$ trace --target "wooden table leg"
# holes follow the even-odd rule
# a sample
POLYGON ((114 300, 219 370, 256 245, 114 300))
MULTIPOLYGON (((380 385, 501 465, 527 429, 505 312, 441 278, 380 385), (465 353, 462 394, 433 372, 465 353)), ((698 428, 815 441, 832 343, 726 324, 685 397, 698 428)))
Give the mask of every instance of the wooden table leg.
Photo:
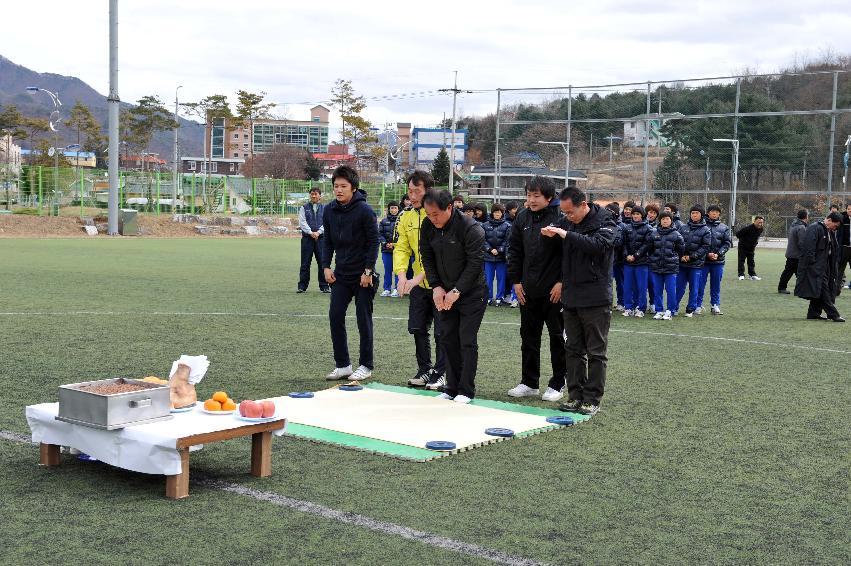
POLYGON ((181 499, 189 496, 189 447, 178 449, 181 459, 181 473, 177 475, 170 475, 166 476, 166 497, 173 499, 181 499))
POLYGON ((252 435, 251 475, 259 477, 266 477, 271 476, 271 453, 272 433, 269 431, 258 433, 252 435))
POLYGON ((60 446, 51 444, 40 443, 40 460, 39 464, 42 466, 58 466, 60 463, 60 446))

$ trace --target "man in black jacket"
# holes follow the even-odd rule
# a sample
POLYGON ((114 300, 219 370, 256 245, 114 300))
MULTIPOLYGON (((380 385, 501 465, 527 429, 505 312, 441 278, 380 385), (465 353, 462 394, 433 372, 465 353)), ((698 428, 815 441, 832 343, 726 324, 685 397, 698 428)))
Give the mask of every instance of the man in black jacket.
POLYGON ((539 392, 541 342, 543 326, 547 325, 549 336, 552 375, 542 399, 546 401, 557 401, 562 399, 566 373, 561 298, 561 259, 562 247, 561 242, 552 238, 543 237, 540 229, 560 221, 559 201, 555 198, 555 186, 552 180, 544 177, 537 176, 526 182, 526 194, 528 206, 517 214, 510 233, 508 251, 508 276, 520 305, 521 367, 521 383, 507 392, 512 397, 538 396, 539 392))
MULTIPOLYGON (((842 214, 842 223, 839 229, 840 260, 839 269, 840 278, 845 282, 845 271, 847 266, 851 265, 851 202, 846 204, 846 210, 842 214)), ((848 281, 848 288, 851 289, 851 281, 848 281)))
POLYGON ((605 386, 607 359, 607 342, 612 310, 612 282, 611 275, 616 224, 610 213, 595 204, 588 204, 584 193, 574 186, 563 190, 560 196, 560 207, 565 216, 557 226, 543 227, 542 234, 549 237, 560 236, 563 240, 562 263, 562 279, 564 292, 561 297, 566 335, 566 348, 568 401, 561 404, 560 409, 594 415, 599 409, 605 386))
POLYGON ((441 324, 441 343, 446 360, 446 390, 440 397, 460 403, 468 403, 475 397, 475 379, 478 357, 477 335, 485 310, 485 288, 482 248, 484 241, 484 230, 480 224, 452 207, 452 193, 432 189, 424 196, 424 206, 427 218, 423 221, 420 238, 420 251, 426 276, 432 288, 432 294, 441 324))
POLYGON ((755 267, 755 250, 759 239, 763 232, 765 221, 763 216, 756 215, 752 223, 738 230, 735 234, 738 239, 737 257, 738 261, 738 280, 744 280, 745 276, 745 262, 747 259, 747 264, 748 274, 751 280, 760 280, 761 278, 756 274, 755 267))
POLYGON ((335 200, 326 207, 323 221, 324 227, 324 250, 322 256, 325 278, 331 286, 331 298, 329 310, 330 328, 336 368, 325 377, 329 380, 347 379, 362 380, 371 377, 374 366, 372 312, 378 280, 373 271, 377 257, 379 240, 376 214, 366 201, 365 193, 359 189, 359 176, 353 168, 343 165, 335 170, 332 177, 335 200), (345 319, 347 308, 353 298, 355 299, 357 324, 360 336, 359 367, 353 372, 349 355, 345 319), (332 257, 336 254, 335 269, 331 269, 332 257))
POLYGON ((787 288, 788 283, 793 275, 796 275, 806 232, 808 216, 808 210, 802 209, 797 212, 797 218, 789 228, 787 238, 787 246, 785 254, 786 262, 778 284, 778 293, 783 294, 790 294, 787 288))
POLYGON ((808 320, 832 320, 836 322, 846 322, 835 307, 834 301, 837 294, 840 277, 838 273, 839 257, 839 247, 834 234, 841 224, 842 218, 838 212, 832 212, 822 221, 816 222, 807 227, 796 279, 795 296, 810 300, 807 316, 808 320), (820 316, 823 310, 827 317, 820 316))

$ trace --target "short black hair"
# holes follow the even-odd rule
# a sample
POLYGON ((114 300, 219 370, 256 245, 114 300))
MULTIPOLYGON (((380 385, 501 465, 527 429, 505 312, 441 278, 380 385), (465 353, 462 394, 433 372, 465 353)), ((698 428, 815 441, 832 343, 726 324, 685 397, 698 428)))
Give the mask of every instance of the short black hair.
POLYGON ((564 188, 560 194, 560 201, 570 200, 574 206, 579 206, 583 202, 587 202, 587 197, 583 191, 574 186, 564 188))
POLYGON ((332 174, 332 184, 339 178, 347 180, 355 191, 359 188, 359 175, 355 169, 347 165, 341 165, 336 168, 332 174))
POLYGON ((652 210, 653 211, 658 215, 660 211, 660 208, 658 204, 654 203, 648 203, 645 208, 645 212, 648 213, 652 210))
POLYGON ((430 204, 438 206, 441 210, 445 210, 452 205, 453 201, 452 194, 447 190, 437 190, 432 188, 426 191, 423 201, 424 204, 430 204))
POLYGON ((689 213, 696 211, 700 212, 701 216, 705 214, 702 206, 698 204, 694 204, 690 209, 689 213))
POLYGON ((389 201, 387 204, 387 208, 388 210, 392 207, 394 206, 399 207, 399 203, 396 201, 389 201))
POLYGON ((631 200, 624 202, 623 208, 634 208, 636 205, 637 204, 633 201, 631 200))
POLYGON ((830 210, 834 210, 834 208, 837 212, 839 210, 839 206, 835 204, 830 204, 829 207, 830 210))
POLYGON ((659 214, 658 221, 659 219, 660 223, 663 218, 668 218, 672 220, 673 220, 673 214, 668 212, 664 211, 660 213, 659 214))
POLYGON ((499 211, 505 214, 506 208, 505 206, 499 203, 494 203, 491 208, 491 214, 492 216, 494 212, 499 211))
POLYGON ((617 217, 620 213, 620 207, 618 203, 616 202, 611 202, 605 206, 605 208, 612 212, 617 217))
POLYGON ((720 206, 716 204, 715 204, 708 206, 706 210, 707 214, 712 211, 716 211, 720 213, 722 212, 722 210, 720 206))
POLYGON ((487 207, 484 203, 479 202, 474 204, 473 207, 474 210, 480 211, 486 216, 488 212, 487 207))
POLYGON ((433 176, 429 172, 421 170, 416 170, 408 176, 406 185, 412 183, 416 186, 422 184, 426 190, 432 189, 435 182, 433 176))
POLYGON ((808 210, 806 209, 799 209, 797 213, 797 218, 803 220, 804 220, 808 218, 808 210))
POLYGON ((314 186, 310 188, 309 193, 317 192, 318 193, 321 195, 322 191, 320 186, 314 186))
POLYGON ((519 208, 519 204, 515 201, 511 200, 506 202, 505 207, 506 212, 519 208))
POLYGON ((541 176, 535 176, 525 182, 525 193, 534 192, 538 192, 548 200, 552 200, 555 196, 556 192, 555 184, 552 179, 541 176))
POLYGON ((640 206, 636 206, 631 210, 630 215, 638 214, 643 218, 641 219, 646 218, 646 213, 645 209, 640 206))
POLYGON ((842 221, 842 217, 840 213, 836 211, 834 211, 829 213, 825 219, 837 223, 841 223, 842 221))
POLYGON ((765 217, 761 215, 756 215, 754 218, 754 222, 760 219, 765 220, 765 217))
POLYGON ((663 208, 669 208, 673 213, 677 213, 678 211, 678 206, 674 203, 665 203, 663 208))
POLYGON ((465 200, 463 196, 459 194, 458 194, 453 197, 453 203, 456 202, 461 202, 462 204, 465 203, 465 200))

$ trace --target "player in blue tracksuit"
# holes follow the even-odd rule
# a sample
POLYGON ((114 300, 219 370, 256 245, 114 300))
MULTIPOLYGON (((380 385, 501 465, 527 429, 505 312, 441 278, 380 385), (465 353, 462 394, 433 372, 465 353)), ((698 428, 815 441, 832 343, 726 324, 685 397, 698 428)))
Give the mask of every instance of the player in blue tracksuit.
POLYGON ((624 228, 623 235, 624 278, 624 295, 625 309, 622 316, 643 317, 647 307, 647 291, 649 271, 649 255, 652 250, 651 228, 645 220, 645 212, 642 207, 638 206, 631 211, 632 223, 624 228))
POLYGON ((663 211, 658 217, 658 225, 652 235, 653 249, 650 261, 651 276, 654 282, 654 301, 656 313, 654 319, 672 320, 673 312, 677 310, 677 275, 679 271, 680 259, 685 249, 684 240, 682 234, 672 226, 673 219, 671 214, 663 211), (663 290, 667 299, 667 304, 663 303, 663 290))
POLYGON ((612 276, 615 282, 616 294, 616 303, 615 310, 622 312, 625 310, 624 303, 624 288, 623 252, 622 248, 623 244, 623 232, 625 226, 621 219, 620 208, 618 202, 612 202, 605 206, 612 214, 617 227, 614 243, 614 259, 613 263, 612 276))
POLYGON ((677 281, 677 305, 679 306, 688 287, 689 293, 685 316, 692 317, 699 304, 699 292, 704 262, 709 249, 710 241, 710 234, 703 217, 703 208, 699 205, 693 205, 689 213, 689 221, 681 226, 680 231, 684 239, 685 249, 680 259, 680 269, 677 281))
POLYGON ((717 205, 712 205, 707 208, 707 218, 706 223, 710 231, 710 244, 703 270, 703 274, 699 291, 699 302, 697 314, 702 314, 703 309, 702 305, 706 286, 708 280, 710 288, 710 301, 712 314, 717 315, 723 314, 720 309, 720 290, 723 274, 726 254, 732 246, 731 229, 725 224, 720 221, 721 207, 717 205))
POLYGON ((483 249, 485 279, 488 289, 488 295, 487 304, 493 306, 498 306, 502 305, 507 270, 506 253, 511 224, 504 219, 504 208, 502 204, 497 203, 492 206, 491 217, 487 222, 481 223, 485 233, 483 249), (497 280, 494 286, 494 276, 497 280))

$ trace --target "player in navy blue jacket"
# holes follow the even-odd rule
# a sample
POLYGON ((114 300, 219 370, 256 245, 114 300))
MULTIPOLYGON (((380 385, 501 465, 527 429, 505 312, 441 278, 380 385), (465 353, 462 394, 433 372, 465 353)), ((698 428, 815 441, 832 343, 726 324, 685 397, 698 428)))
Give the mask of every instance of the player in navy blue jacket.
POLYGON ((638 206, 631 210, 632 222, 623 231, 623 256, 625 261, 624 266, 625 308, 623 316, 643 317, 647 307, 647 291, 649 271, 649 256, 652 249, 651 228, 645 220, 645 212, 642 207, 638 206))
POLYGON ((483 248, 485 278, 488 288, 488 305, 499 307, 502 303, 507 270, 506 255, 511 224, 504 219, 504 206, 497 203, 492 206, 491 219, 481 224, 485 233, 483 248), (494 277, 496 277, 496 285, 494 286, 494 277))
POLYGON ((689 213, 689 221, 681 226, 680 231, 684 239, 685 249, 680 259, 680 269, 677 281, 677 305, 681 304, 686 288, 690 289, 685 316, 692 317, 699 304, 699 290, 702 277, 702 270, 706 256, 708 252, 710 243, 710 234, 703 217, 703 208, 699 205, 693 205, 689 213))
POLYGON ((652 234, 653 244, 653 250, 650 260, 651 276, 654 282, 654 301, 656 313, 654 319, 672 320, 673 313, 677 307, 677 275, 679 271, 680 259, 685 249, 684 239, 681 233, 672 226, 673 220, 671 213, 663 212, 659 215, 657 227, 652 234), (667 298, 667 309, 663 302, 663 290, 667 298))
POLYGON ((615 283, 616 293, 616 303, 615 310, 622 312, 625 310, 624 303, 624 292, 623 288, 624 284, 623 255, 622 244, 623 246, 623 231, 625 226, 621 218, 620 208, 618 202, 612 202, 605 206, 612 214, 617 226, 614 243, 614 257, 612 275, 615 283))
POLYGON ((717 315, 723 314, 720 309, 720 290, 723 274, 726 254, 732 246, 731 229, 725 224, 720 221, 721 207, 717 205, 712 205, 707 208, 707 217, 706 224, 710 231, 710 243, 703 269, 703 273, 699 291, 698 308, 696 314, 702 314, 703 310, 702 306, 707 280, 710 286, 710 301, 712 314, 717 315))

